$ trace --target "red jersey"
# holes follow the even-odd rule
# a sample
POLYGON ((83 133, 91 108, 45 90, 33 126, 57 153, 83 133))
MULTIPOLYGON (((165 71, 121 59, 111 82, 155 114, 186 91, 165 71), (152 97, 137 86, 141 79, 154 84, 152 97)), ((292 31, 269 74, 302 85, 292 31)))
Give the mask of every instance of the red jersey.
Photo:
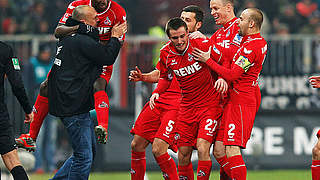
MULTIPOLYGON (((168 42, 160 51, 160 60, 159 62, 160 78, 169 80, 170 72, 173 72, 178 82, 181 89, 182 94, 181 107, 189 107, 187 106, 200 107, 205 106, 211 104, 219 104, 219 93, 215 90, 214 85, 214 80, 211 75, 211 70, 206 64, 201 62, 195 61, 193 56, 191 55, 193 50, 195 47, 208 52, 211 43, 207 40, 199 39, 189 39, 187 46, 183 53, 177 52, 175 48, 171 42, 168 42)), ((219 61, 221 54, 217 49, 213 52, 217 52, 213 58, 219 61)))
POLYGON ((240 101, 249 98, 256 98, 251 93, 255 93, 255 88, 258 84, 258 80, 260 72, 261 72, 263 63, 265 59, 267 52, 267 43, 262 36, 258 33, 253 35, 245 36, 243 39, 243 44, 234 56, 233 61, 231 68, 234 66, 238 66, 242 68, 245 72, 237 79, 233 81, 233 87, 235 94, 237 90, 241 95, 240 101))
POLYGON ((239 49, 242 38, 238 33, 239 32, 239 28, 237 22, 238 17, 235 17, 227 23, 221 28, 216 31, 209 40, 214 44, 216 44, 218 48, 222 51, 223 55, 223 62, 219 62, 217 63, 222 64, 229 69, 234 55, 237 51, 239 49))
MULTIPOLYGON (((124 9, 118 4, 111 0, 110 1, 106 10, 102 12, 97 14, 98 19, 99 17, 98 27, 100 40, 109 40, 111 36, 111 29, 115 24, 120 23, 118 22, 122 23, 127 20, 126 19, 126 13, 124 9)), ((78 0, 70 3, 64 16, 60 19, 59 23, 64 24, 65 24, 67 19, 71 16, 74 9, 76 7, 80 5, 87 5, 92 6, 91 4, 91 0, 78 0)), ((122 39, 124 40, 124 36, 122 39)))
POLYGON ((233 86, 230 96, 232 102, 235 103, 247 104, 248 103, 256 103, 256 88, 258 84, 258 80, 262 67, 264 61, 267 53, 267 44, 263 37, 261 37, 260 32, 256 34, 250 35, 243 37, 243 40, 241 46, 233 57, 233 61, 231 65, 231 69, 225 68, 218 65, 211 59, 206 62, 211 68, 225 79, 233 82, 233 86))
MULTIPOLYGON (((161 95, 157 101, 157 103, 163 104, 166 105, 162 107, 165 109, 178 109, 180 105, 181 97, 181 90, 178 83, 176 78, 172 73, 168 74, 168 79, 172 79, 171 83, 168 89, 163 93, 161 95)), ((158 63, 156 67, 156 69, 160 70, 160 63, 158 63)))

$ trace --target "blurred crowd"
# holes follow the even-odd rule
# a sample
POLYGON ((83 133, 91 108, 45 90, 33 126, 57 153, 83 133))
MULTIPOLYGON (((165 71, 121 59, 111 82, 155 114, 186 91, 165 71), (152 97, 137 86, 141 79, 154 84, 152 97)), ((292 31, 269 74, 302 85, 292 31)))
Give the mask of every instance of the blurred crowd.
MULTIPOLYGON (((248 7, 256 7, 263 10, 265 17, 265 22, 263 28, 263 33, 268 34, 301 33, 312 34, 320 30, 320 0, 235 0, 236 4, 236 12, 239 13, 244 9, 248 7)), ((52 1, 48 0, 0 0, 0 34, 49 34, 53 32, 60 18, 64 13, 68 5, 73 0, 56 0, 52 1)), ((146 34, 149 28, 157 25, 161 25, 161 19, 167 19, 170 17, 178 16, 182 7, 192 4, 198 5, 204 9, 206 13, 204 25, 202 29, 203 33, 213 33, 217 28, 210 13, 209 0, 115 0, 126 9, 130 27, 129 33, 134 34, 146 34)))

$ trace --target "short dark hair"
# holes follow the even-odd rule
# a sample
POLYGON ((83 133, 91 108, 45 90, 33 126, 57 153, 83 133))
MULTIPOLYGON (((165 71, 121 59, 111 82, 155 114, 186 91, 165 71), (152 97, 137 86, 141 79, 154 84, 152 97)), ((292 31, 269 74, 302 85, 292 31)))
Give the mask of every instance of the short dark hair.
POLYGON ((166 25, 165 30, 168 37, 170 37, 170 30, 177 30, 181 27, 183 27, 187 30, 186 31, 188 30, 187 24, 179 17, 177 17, 173 18, 169 19, 169 20, 166 25))
POLYGON ((257 28, 260 29, 261 29, 261 28, 263 21, 263 14, 261 10, 256 8, 249 8, 250 12, 251 10, 250 16, 250 20, 253 20, 254 21, 257 28))
POLYGON ((195 18, 197 22, 203 22, 204 16, 204 11, 198 6, 194 5, 190 5, 185 7, 182 9, 182 12, 190 12, 195 13, 195 18))

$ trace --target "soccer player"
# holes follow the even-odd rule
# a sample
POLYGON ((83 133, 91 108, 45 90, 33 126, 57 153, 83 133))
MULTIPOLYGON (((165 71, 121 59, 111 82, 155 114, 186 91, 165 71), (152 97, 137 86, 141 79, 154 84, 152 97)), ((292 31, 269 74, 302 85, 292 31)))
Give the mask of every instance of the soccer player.
MULTIPOLYGON (((75 7, 82 5, 88 5, 94 7, 97 12, 98 12, 97 16, 99 19, 98 27, 100 40, 103 44, 110 39, 111 29, 114 25, 118 23, 122 23, 126 21, 126 14, 124 9, 120 5, 115 2, 111 0, 77 0, 70 3, 66 12, 60 20, 55 32, 55 36, 59 38, 77 31, 80 32, 88 32, 87 26, 78 25, 69 27, 64 25, 66 21, 71 15, 75 7)), ((105 144, 107 140, 107 135, 109 112, 109 100, 107 95, 105 89, 111 77, 113 66, 104 66, 103 71, 101 75, 94 84, 94 90, 95 108, 97 115, 98 125, 95 129, 96 134, 98 137, 98 143, 102 143, 105 144)), ((40 84, 40 92, 34 105, 34 109, 33 109, 35 116, 34 121, 30 125, 30 129, 28 134, 23 134, 18 138, 16 140, 17 146, 25 148, 28 150, 35 150, 35 145, 33 141, 37 138, 40 128, 44 119, 48 113, 47 83, 47 80, 40 84)), ((120 39, 124 41, 124 36, 120 39)))
MULTIPOLYGON (((317 180, 320 179, 320 139, 319 141, 320 133, 320 129, 317 133, 317 136, 318 140, 314 147, 313 146, 312 153, 312 163, 311 167, 312 177, 313 180, 317 180)), ((314 88, 320 88, 320 76, 310 76, 309 79, 310 85, 314 88)))
MULTIPOLYGON (((150 98, 150 108, 153 109, 158 105, 155 103, 167 89, 170 85, 173 74, 176 78, 182 91, 182 97, 178 114, 178 118, 176 130, 178 134, 177 145, 179 149, 178 153, 179 179, 193 179, 193 171, 189 171, 192 167, 191 160, 191 156, 193 148, 197 148, 199 157, 197 173, 197 179, 209 179, 212 163, 210 156, 210 147, 216 132, 216 128, 220 120, 222 112, 222 108, 219 104, 219 99, 220 95, 214 88, 215 81, 208 66, 202 62, 197 62, 191 54, 194 48, 208 49, 210 45, 209 41, 205 39, 190 39, 188 35, 188 31, 186 23, 180 18, 174 18, 169 20, 166 26, 166 32, 170 40, 161 50, 158 68, 160 71, 160 78, 157 87, 150 98)), ((222 54, 217 50, 215 54, 211 54, 215 59, 219 60, 222 54)))
MULTIPOLYGON (((211 14, 215 20, 216 25, 223 25, 215 32, 210 39, 212 43, 217 45, 217 46, 223 53, 224 59, 219 63, 224 65, 223 66, 230 68, 233 56, 239 48, 242 37, 238 34, 239 28, 237 22, 238 18, 235 16, 234 9, 234 0, 211 0, 210 3, 211 14)), ((223 167, 224 167, 227 162, 227 158, 225 152, 225 147, 223 144, 224 120, 222 119, 217 131, 217 136, 214 143, 214 149, 213 154, 215 158, 220 165, 220 180, 228 180, 229 178, 223 167)), ((191 34, 191 38, 195 38, 199 37, 206 38, 203 34, 198 31, 191 34)), ((223 102, 222 106, 227 103, 229 95, 224 93, 223 102)), ((219 77, 217 82, 222 81, 221 83, 226 82, 219 77)), ((218 83, 215 87, 219 88, 218 83)))
MULTIPOLYGON (((132 156, 131 165, 131 179, 136 180, 143 180, 146 169, 145 150, 148 145, 152 142, 152 152, 164 175, 162 176, 166 179, 178 179, 177 169, 175 163, 167 152, 169 146, 172 146, 176 124, 176 119, 181 97, 181 90, 174 76, 170 87, 165 91, 157 101, 154 109, 151 109, 148 102, 144 107, 131 131, 134 136, 131 145, 132 151, 131 158, 132 156)), ((184 8, 183 9, 180 17, 185 21, 190 32, 196 31, 201 27, 204 15, 203 11, 199 6, 191 5, 184 8)), ((159 81, 160 71, 157 69, 149 73, 142 74, 139 68, 137 66, 136 69, 130 72, 129 80, 134 82, 141 81, 154 83, 159 81)), ((191 171, 193 175, 193 170, 191 165, 191 171)))
POLYGON ((223 144, 226 146, 227 162, 224 168, 230 177, 237 180, 245 180, 247 172, 246 167, 241 155, 241 149, 246 148, 246 144, 250 137, 257 109, 257 105, 261 99, 256 99, 256 86, 258 86, 258 78, 261 71, 263 63, 265 59, 267 51, 267 44, 263 37, 261 37, 260 32, 261 25, 263 21, 263 16, 260 10, 253 8, 245 9, 241 14, 239 24, 239 35, 244 37, 243 38, 241 45, 234 57, 231 65, 231 69, 226 68, 218 64, 212 59, 210 58, 211 48, 209 51, 205 52, 196 48, 192 54, 195 56, 195 59, 201 62, 205 62, 212 70, 216 72, 225 79, 232 82, 233 87, 230 93, 230 97, 223 114, 223 119, 225 120, 223 144))

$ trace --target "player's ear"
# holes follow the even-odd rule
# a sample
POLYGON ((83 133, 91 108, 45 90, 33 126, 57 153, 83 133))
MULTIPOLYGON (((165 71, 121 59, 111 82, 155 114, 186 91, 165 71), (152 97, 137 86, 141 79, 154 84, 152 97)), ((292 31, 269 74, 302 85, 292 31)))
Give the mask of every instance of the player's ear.
POLYGON ((199 20, 196 24, 196 28, 197 30, 201 28, 202 24, 201 20, 200 22, 199 20))

